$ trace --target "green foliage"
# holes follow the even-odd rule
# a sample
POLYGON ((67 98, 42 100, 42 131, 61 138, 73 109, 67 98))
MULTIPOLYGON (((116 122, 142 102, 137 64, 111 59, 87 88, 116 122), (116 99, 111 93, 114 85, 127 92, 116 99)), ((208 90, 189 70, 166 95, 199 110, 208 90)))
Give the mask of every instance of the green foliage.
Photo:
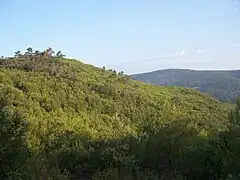
POLYGON ((232 110, 231 111, 229 116, 230 118, 230 128, 239 128, 240 126, 240 98, 239 98, 236 103, 235 108, 232 110))
POLYGON ((130 76, 134 79, 141 81, 158 85, 179 86, 183 87, 196 89, 204 93, 208 94, 217 99, 224 102, 228 102, 235 103, 238 96, 240 96, 240 70, 220 71, 200 71, 184 69, 168 69, 166 70, 161 70, 147 73, 137 74, 130 76))
POLYGON ((237 143, 237 128, 228 125, 236 120, 228 121, 228 115, 231 109, 228 105, 219 102, 195 90, 173 87, 159 87, 130 80, 123 72, 118 73, 113 70, 100 69, 77 61, 63 58, 57 53, 55 57, 51 47, 43 52, 28 49, 24 55, 18 54, 13 58, 6 58, 1 60, 0 79, 1 134, 0 139, 2 155, 1 159, 2 179, 6 178, 19 179, 97 179, 210 179, 225 178, 229 175, 233 176, 238 173, 240 147, 237 143))
POLYGON ((11 110, 6 106, 0 108, 0 179, 4 179, 15 178, 19 177, 24 170, 24 167, 26 162, 26 158, 28 158, 29 154, 26 142, 26 132, 27 124, 23 122, 17 111, 11 110))

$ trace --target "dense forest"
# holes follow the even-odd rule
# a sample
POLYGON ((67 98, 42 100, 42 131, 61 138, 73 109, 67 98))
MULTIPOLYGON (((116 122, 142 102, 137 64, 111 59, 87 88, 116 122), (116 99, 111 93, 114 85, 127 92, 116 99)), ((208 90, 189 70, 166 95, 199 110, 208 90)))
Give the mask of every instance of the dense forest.
POLYGON ((189 88, 193 88, 198 90, 204 93, 206 93, 219 100, 224 102, 228 102, 235 103, 237 99, 240 94, 240 70, 204 70, 198 71, 200 70, 178 69, 168 69, 164 70, 160 70, 152 72, 145 73, 139 74, 135 74, 131 76, 133 79, 157 85, 179 86, 189 88))
POLYGON ((239 174, 240 156, 239 132, 240 118, 240 100, 235 106, 220 102, 211 97, 193 89, 187 89, 179 87, 163 87, 147 84, 133 80, 122 72, 100 68, 85 64, 79 61, 65 58, 61 51, 54 53, 51 47, 42 52, 28 48, 25 53, 17 51, 13 57, 1 57, 0 62, 0 148, 0 179, 21 179, 38 180, 55 179, 64 180, 69 179, 82 180, 93 179, 97 180, 104 179, 114 180, 123 179, 133 180, 158 179, 230 179, 237 178, 239 174))

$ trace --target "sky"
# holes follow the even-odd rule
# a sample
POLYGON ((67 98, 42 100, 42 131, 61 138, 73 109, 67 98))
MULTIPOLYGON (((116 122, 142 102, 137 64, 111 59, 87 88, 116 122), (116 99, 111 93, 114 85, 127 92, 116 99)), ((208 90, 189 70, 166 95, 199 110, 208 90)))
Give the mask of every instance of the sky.
POLYGON ((78 59, 85 63, 101 67, 113 68, 119 71, 123 70, 127 74, 146 72, 161 69, 176 68, 199 69, 240 69, 240 1, 236 0, 125 0, 50 0, 0 0, 0 55, 7 56, 11 56, 18 50, 24 51, 30 46, 34 49, 43 50, 51 46, 55 51, 60 50, 68 57, 78 59))

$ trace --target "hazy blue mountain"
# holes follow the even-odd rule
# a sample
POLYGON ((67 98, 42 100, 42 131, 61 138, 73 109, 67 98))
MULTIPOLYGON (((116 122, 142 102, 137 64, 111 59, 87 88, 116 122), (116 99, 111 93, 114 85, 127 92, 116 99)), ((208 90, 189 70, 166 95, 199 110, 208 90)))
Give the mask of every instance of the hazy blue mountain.
POLYGON ((210 95, 222 101, 230 102, 234 102, 239 95, 240 97, 240 70, 201 70, 179 69, 164 69, 166 70, 161 70, 145 73, 130 75, 133 79, 157 85, 163 85, 180 86, 184 87, 193 88, 210 95))

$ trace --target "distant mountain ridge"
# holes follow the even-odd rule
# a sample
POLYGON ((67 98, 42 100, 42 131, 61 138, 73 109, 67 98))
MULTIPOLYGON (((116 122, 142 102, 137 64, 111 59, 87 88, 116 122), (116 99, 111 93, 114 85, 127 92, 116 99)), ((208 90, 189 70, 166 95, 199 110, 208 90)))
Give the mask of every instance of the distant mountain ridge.
POLYGON ((180 69, 164 69, 146 73, 136 74, 131 75, 132 78, 136 80, 145 82, 157 85, 178 86, 196 89, 204 93, 206 93, 217 99, 221 101, 228 102, 235 102, 236 98, 240 95, 240 70, 202 70, 180 69))

